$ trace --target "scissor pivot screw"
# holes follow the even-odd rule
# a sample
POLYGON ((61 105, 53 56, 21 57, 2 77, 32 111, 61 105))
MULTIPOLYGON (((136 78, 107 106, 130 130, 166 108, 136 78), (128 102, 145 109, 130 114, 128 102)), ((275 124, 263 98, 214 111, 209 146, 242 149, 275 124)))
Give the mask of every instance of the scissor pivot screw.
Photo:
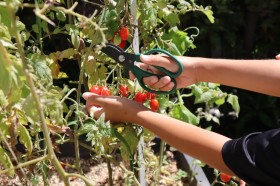
POLYGON ((125 60, 125 56, 124 55, 120 55, 118 58, 120 62, 124 62, 125 60))

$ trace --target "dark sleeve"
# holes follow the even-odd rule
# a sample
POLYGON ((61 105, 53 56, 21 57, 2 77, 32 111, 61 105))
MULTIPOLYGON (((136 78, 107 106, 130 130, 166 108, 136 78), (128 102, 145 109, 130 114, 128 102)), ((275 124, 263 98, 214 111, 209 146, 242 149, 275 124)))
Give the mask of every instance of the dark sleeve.
POLYGON ((242 179, 250 185, 268 186, 280 186, 280 127, 279 129, 275 129, 264 132, 253 133, 241 138, 231 140, 225 143, 222 149, 222 153, 223 159, 225 163, 238 177, 242 179))

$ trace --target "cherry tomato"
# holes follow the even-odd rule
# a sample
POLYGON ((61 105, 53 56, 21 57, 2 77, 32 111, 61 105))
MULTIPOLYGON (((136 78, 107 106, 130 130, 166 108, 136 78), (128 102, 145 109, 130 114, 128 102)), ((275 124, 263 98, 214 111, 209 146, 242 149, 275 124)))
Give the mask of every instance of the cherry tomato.
POLYGON ((90 92, 100 95, 101 93, 100 87, 96 85, 94 85, 90 88, 90 92))
POLYGON ((231 180, 231 176, 224 173, 221 173, 220 176, 221 181, 225 182, 229 182, 231 180))
POLYGON ((146 93, 141 92, 137 92, 139 93, 136 93, 134 100, 137 102, 142 103, 146 100, 147 96, 146 93))
POLYGON ((119 94, 123 97, 128 97, 128 92, 129 94, 128 87, 127 85, 121 85, 119 88, 119 94))
POLYGON ((157 99, 151 99, 150 103, 150 107, 152 109, 150 110, 157 111, 159 107, 159 103, 157 99))
POLYGON ((126 41, 127 39, 128 41, 129 35, 129 29, 128 28, 124 26, 123 28, 122 26, 119 32, 119 37, 120 35, 121 39, 126 41))
POLYGON ((100 95, 105 96, 110 96, 111 94, 111 93, 109 88, 105 86, 101 86, 100 89, 100 95))
POLYGON ((123 49, 124 49, 126 45, 126 41, 124 40, 122 40, 120 44, 118 46, 123 49))
POLYGON ((151 99, 150 100, 155 98, 156 96, 156 94, 154 93, 148 92, 146 93, 147 95, 147 99, 151 99))

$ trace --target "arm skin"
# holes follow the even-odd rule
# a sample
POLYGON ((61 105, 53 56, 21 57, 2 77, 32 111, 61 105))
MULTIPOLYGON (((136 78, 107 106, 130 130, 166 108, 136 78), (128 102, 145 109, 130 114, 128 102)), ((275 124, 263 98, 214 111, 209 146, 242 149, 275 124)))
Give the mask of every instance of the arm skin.
MULTIPOLYGON (((278 86, 280 81, 280 61, 275 59, 259 60, 242 60, 220 59, 213 59, 197 57, 189 57, 179 56, 178 59, 182 62, 184 69, 180 77, 176 79, 178 88, 183 88, 194 83, 201 82, 212 82, 234 87, 244 89, 269 95, 280 97, 280 86, 278 86)), ((141 55, 141 60, 146 64, 140 64, 141 68, 152 70, 154 73, 158 73, 156 69, 154 69, 149 65, 159 65, 175 72, 177 67, 168 57, 152 56, 147 56, 141 55)), ((154 76, 144 79, 145 84, 155 89, 160 89, 164 91, 172 89, 173 85, 169 77, 166 76, 160 79, 154 76)), ((275 57, 279 60, 279 55, 275 57)))
POLYGON ((88 92, 83 94, 83 96, 86 101, 86 107, 89 112, 93 109, 94 111, 94 117, 98 118, 104 111, 106 119, 112 122, 129 122, 138 124, 146 128, 158 136, 169 144, 182 152, 186 153, 196 158, 221 171, 231 175, 235 175, 224 163, 221 152, 224 143, 231 139, 217 133, 209 131, 193 125, 178 120, 152 111, 140 104, 136 102, 123 97, 104 97, 88 92), (97 105, 102 106, 98 108, 92 105, 97 105))
MULTIPOLYGON (((179 150, 190 155, 227 174, 235 175, 225 164, 223 160, 221 151, 224 143, 231 139, 217 133, 200 128, 164 115, 153 112, 142 105, 126 98, 120 97, 104 97, 89 93, 84 93, 83 96, 86 101, 86 107, 88 111, 94 110, 94 117, 99 117, 101 113, 105 112, 106 119, 112 122, 127 122, 136 123, 148 129, 160 137, 160 138, 179 150), (98 108, 94 106, 94 104, 102 106, 98 108)), ((212 82, 253 91, 274 96, 280 97, 280 61, 272 60, 234 60, 218 59, 198 58, 179 56, 179 60, 183 63, 184 69, 182 74, 176 79, 178 88, 182 88, 198 82, 212 82)), ((178 68, 168 57, 152 55, 149 56, 141 55, 141 59, 144 63, 139 65, 142 69, 147 69, 156 73, 160 73, 150 65, 158 65, 175 72, 178 68)), ((170 90, 174 86, 169 77, 166 76, 160 79, 155 76, 143 79, 145 83, 152 88, 164 90, 170 90)), ((276 59, 280 59, 279 55, 276 59)))

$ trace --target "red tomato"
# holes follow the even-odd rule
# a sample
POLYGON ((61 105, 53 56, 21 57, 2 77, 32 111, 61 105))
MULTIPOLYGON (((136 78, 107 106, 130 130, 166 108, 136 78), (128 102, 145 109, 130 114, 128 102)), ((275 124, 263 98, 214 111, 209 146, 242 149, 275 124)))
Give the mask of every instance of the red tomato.
POLYGON ((221 181, 225 182, 229 182, 231 180, 231 176, 224 173, 221 173, 220 176, 221 181))
POLYGON ((118 46, 123 49, 124 49, 126 45, 126 41, 124 40, 122 40, 120 44, 118 46))
POLYGON ((137 102, 142 103, 146 100, 147 96, 146 93, 141 92, 137 92, 139 93, 136 93, 134 100, 137 102))
POLYGON ((100 95, 105 96, 110 96, 111 94, 111 93, 109 88, 105 86, 101 86, 100 89, 100 95))
POLYGON ((152 109, 150 110, 157 111, 159 107, 159 103, 157 99, 151 99, 150 103, 150 107, 152 109))
POLYGON ((96 85, 95 85, 90 88, 90 92, 100 95, 101 93, 100 87, 96 85))
POLYGON ((146 93, 147 95, 147 99, 153 99, 157 96, 156 95, 155 93, 148 92, 146 93))
POLYGON ((128 92, 129 94, 128 87, 127 85, 121 85, 119 88, 119 94, 123 97, 128 97, 128 92))
POLYGON ((123 28, 122 26, 119 32, 119 37, 120 35, 121 39, 126 41, 127 39, 128 41, 129 36, 129 32, 128 28, 124 26, 123 28))

